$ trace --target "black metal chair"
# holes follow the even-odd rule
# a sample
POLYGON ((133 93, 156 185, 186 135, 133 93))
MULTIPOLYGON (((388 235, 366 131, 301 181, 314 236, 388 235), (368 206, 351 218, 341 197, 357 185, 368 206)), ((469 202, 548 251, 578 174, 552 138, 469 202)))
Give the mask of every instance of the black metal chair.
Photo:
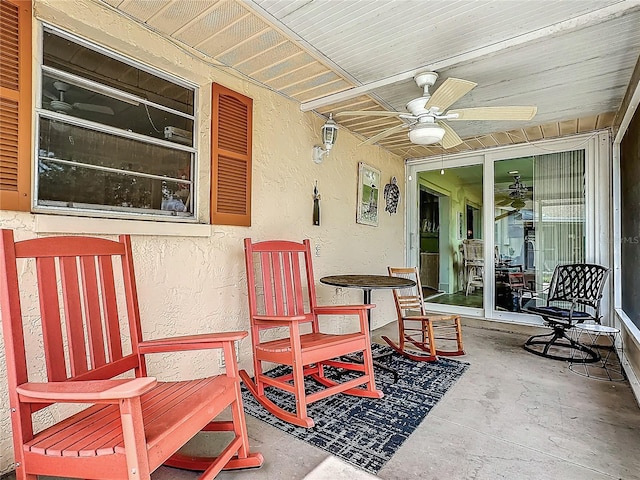
POLYGON ((558 360, 571 360, 571 355, 561 355, 556 353, 555 347, 574 349, 584 352, 582 363, 592 363, 597 361, 601 358, 598 352, 580 343, 567 335, 567 331, 577 324, 587 321, 592 321, 599 324, 601 320, 600 304, 604 288, 610 269, 599 265, 582 263, 556 266, 551 281, 546 299, 546 306, 537 306, 537 296, 530 300, 523 306, 523 310, 529 313, 540 315, 548 326, 554 329, 552 333, 532 336, 523 344, 526 350, 537 355, 558 360))

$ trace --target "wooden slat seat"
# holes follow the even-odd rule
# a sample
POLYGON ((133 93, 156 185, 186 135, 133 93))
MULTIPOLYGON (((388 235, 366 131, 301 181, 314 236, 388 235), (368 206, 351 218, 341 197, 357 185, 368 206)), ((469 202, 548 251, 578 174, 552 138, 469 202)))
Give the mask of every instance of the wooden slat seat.
MULTIPOLYGON (((326 349, 329 344, 337 352, 336 356, 338 356, 352 352, 352 342, 361 340, 361 334, 350 334, 336 335, 320 333, 311 333, 309 334, 304 334, 300 336, 301 347, 302 351, 306 353, 316 349, 326 349)), ((257 351, 274 352, 290 352, 292 349, 290 340, 286 338, 261 343, 256 349, 257 351)))
POLYGON ((17 480, 36 480, 38 475, 88 479, 150 480, 152 472, 162 465, 201 471, 200 480, 211 480, 222 470, 257 467, 263 464, 262 454, 250 452, 234 343, 248 336, 246 331, 203 334, 143 341, 130 238, 122 235, 118 242, 92 237, 50 237, 14 242, 12 230, 2 230, 0 237, 0 308, 5 348, 17 480), (223 349, 226 368, 223 373, 202 378, 161 382, 147 375, 145 355, 192 351, 205 349, 223 349), (226 443, 216 457, 192 457, 177 452, 200 431, 224 433, 226 443), (58 402, 86 405, 79 413, 64 416, 46 429, 37 432, 34 414, 46 407, 55 407, 58 402), (34 303, 27 306, 29 319, 22 318, 22 297, 34 303), (216 419, 224 411, 230 411, 231 419, 216 419), (40 323, 32 321, 38 306, 40 323), (39 342, 27 338, 34 331, 39 342), (30 379, 30 372, 39 374, 37 380, 30 379), (37 285, 24 285, 35 279, 37 285))
MULTIPOLYGON (((151 454, 157 445, 162 445, 165 440, 180 435, 180 424, 199 414, 212 419, 220 412, 216 405, 227 404, 234 396, 234 380, 225 376, 218 376, 192 381, 159 383, 155 388, 141 397, 142 413, 145 425, 147 447, 151 454), (185 411, 184 405, 189 404, 189 410, 185 411)), ((25 450, 35 454, 52 456, 83 457, 106 455, 125 455, 125 449, 118 405, 94 405, 39 433, 35 439, 25 444, 25 450)))

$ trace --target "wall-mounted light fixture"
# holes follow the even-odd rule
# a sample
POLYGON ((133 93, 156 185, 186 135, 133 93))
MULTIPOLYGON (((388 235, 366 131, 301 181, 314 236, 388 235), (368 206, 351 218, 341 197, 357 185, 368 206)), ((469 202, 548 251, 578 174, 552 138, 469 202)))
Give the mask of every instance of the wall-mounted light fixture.
POLYGON ((328 155, 335 142, 337 137, 338 127, 337 123, 333 119, 331 113, 329 118, 322 127, 322 137, 324 145, 324 149, 320 146, 317 145, 313 147, 313 160, 316 164, 320 164, 323 160, 323 156, 328 155))

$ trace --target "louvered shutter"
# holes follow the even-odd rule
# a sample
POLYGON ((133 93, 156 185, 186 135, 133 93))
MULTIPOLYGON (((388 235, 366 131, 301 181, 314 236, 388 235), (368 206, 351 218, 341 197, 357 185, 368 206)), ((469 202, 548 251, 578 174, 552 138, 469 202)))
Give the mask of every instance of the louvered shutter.
POLYGON ((31 122, 31 0, 0 0, 0 209, 30 211, 31 122))
POLYGON ((252 99, 214 83, 212 87, 212 166, 211 189, 211 223, 215 224, 245 226, 251 226, 252 117, 252 99))

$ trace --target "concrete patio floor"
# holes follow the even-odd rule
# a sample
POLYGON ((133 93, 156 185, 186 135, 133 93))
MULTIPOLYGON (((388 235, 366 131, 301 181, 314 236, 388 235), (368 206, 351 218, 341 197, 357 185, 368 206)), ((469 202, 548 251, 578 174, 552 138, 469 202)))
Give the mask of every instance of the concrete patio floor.
MULTIPOLYGON (((570 372, 567 363, 537 357, 523 350, 521 346, 530 332, 523 330, 515 333, 481 328, 479 321, 465 321, 463 333, 467 355, 459 358, 470 363, 470 368, 433 409, 417 429, 377 475, 384 480, 422 479, 427 480, 494 480, 499 479, 574 480, 640 479, 640 409, 627 382, 608 382, 583 377, 570 372)), ((313 480, 347 478, 358 480, 360 470, 309 474, 328 457, 327 453, 247 415, 252 450, 261 452, 266 460, 261 469, 221 473, 217 478, 221 480, 285 479, 289 480, 304 479, 308 474, 313 480)), ((196 473, 162 467, 152 475, 153 480, 195 480, 196 473)), ((380 334, 397 338, 396 324, 392 323, 374 332, 374 340, 380 342, 380 334)), ((371 478, 363 472, 361 478, 371 478)))
MULTIPOLYGON (((586 378, 571 372, 567 363, 538 357, 525 351, 521 346, 531 332, 523 328, 517 333, 478 328, 479 321, 465 321, 463 333, 467 355, 459 358, 472 364, 469 369, 432 410, 418 428, 379 472, 378 477, 387 480, 423 479, 428 480, 491 480, 502 479, 571 480, 640 479, 640 409, 627 382, 609 382, 586 378)), ((248 426, 253 448, 265 455, 265 465, 259 470, 243 472, 223 472, 218 478, 228 480, 272 479, 302 479, 329 455, 249 416, 248 426)), ((380 334, 397 338, 397 325, 393 322, 374 332, 374 340, 380 342, 380 334)), ((157 475, 157 479, 195 478, 157 475)))

